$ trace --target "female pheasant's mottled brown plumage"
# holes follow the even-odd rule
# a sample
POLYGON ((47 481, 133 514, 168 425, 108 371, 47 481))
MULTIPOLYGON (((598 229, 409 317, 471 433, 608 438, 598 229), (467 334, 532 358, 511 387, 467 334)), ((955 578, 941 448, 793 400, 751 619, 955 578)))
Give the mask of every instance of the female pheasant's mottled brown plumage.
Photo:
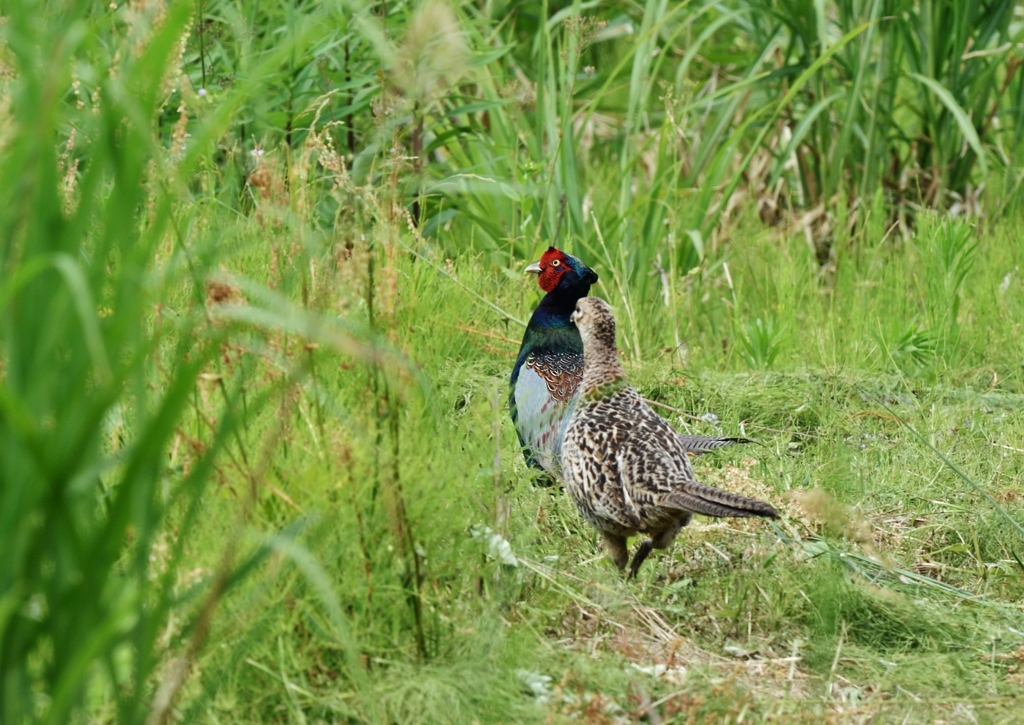
POLYGON ((637 392, 628 385, 615 348, 615 319, 608 305, 601 299, 591 297, 579 300, 572 318, 581 334, 584 347, 584 365, 580 401, 567 427, 561 454, 565 485, 582 515, 600 531, 611 556, 620 571, 628 564, 627 538, 641 532, 647 536, 633 557, 630 572, 633 577, 652 548, 666 549, 695 513, 719 517, 778 517, 776 510, 765 502, 729 493, 697 482, 678 433, 643 401, 637 392))

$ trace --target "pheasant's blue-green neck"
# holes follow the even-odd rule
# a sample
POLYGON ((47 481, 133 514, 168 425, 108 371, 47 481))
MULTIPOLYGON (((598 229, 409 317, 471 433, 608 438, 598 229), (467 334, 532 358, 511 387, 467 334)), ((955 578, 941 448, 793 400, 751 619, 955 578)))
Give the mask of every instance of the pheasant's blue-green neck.
POLYGON ((574 311, 577 302, 589 293, 591 285, 580 280, 575 274, 567 273, 563 277, 559 285, 552 290, 547 292, 534 312, 535 317, 538 313, 546 317, 568 319, 574 311))
POLYGON ((526 341, 539 343, 543 340, 549 339, 574 352, 582 352, 582 342, 575 324, 570 319, 578 300, 586 295, 589 290, 589 285, 577 284, 568 289, 556 289, 546 294, 531 316, 527 329, 526 341))
POLYGON ((542 302, 535 310, 530 319, 528 327, 533 328, 566 328, 576 330, 575 325, 569 320, 574 309, 575 300, 571 306, 558 305, 546 305, 542 302))

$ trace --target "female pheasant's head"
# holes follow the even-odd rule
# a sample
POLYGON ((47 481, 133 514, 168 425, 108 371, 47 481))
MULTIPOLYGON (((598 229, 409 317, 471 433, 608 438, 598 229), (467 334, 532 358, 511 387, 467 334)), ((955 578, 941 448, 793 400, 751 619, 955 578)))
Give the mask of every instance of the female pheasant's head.
POLYGON ((608 304, 603 300, 593 297, 586 297, 577 301, 576 308, 571 317, 580 333, 584 349, 584 361, 583 378, 581 382, 582 399, 590 401, 603 399, 618 392, 628 385, 616 350, 615 339, 615 318, 608 304))
POLYGON ((578 259, 554 247, 549 247, 542 255, 540 261, 527 267, 525 271, 539 274, 538 281, 540 288, 548 293, 558 290, 575 293, 582 297, 589 293, 590 286, 598 281, 598 275, 578 259))
POLYGON ((577 303, 575 310, 570 319, 575 323, 582 337, 585 351, 598 351, 615 355, 615 348, 616 323, 614 315, 608 303, 599 298, 593 297, 581 298, 577 303))

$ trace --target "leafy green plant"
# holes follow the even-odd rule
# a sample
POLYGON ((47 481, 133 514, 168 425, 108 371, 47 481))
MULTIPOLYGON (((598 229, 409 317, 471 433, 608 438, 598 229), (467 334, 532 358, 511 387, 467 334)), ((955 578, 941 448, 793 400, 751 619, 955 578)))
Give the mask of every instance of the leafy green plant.
POLYGON ((978 256, 979 245, 973 225, 962 219, 933 219, 923 224, 918 236, 918 245, 925 267, 922 271, 927 283, 927 304, 935 327, 942 330, 943 344, 950 349, 955 348, 959 341, 959 321, 964 283, 978 256))
POLYGON ((873 335, 886 361, 904 372, 908 372, 925 365, 934 357, 937 347, 936 337, 933 330, 922 327, 916 319, 912 320, 904 325, 892 319, 886 326, 880 325, 873 335))
POLYGON ((778 323, 774 317, 758 318, 744 322, 743 333, 738 337, 740 354, 744 360, 750 367, 761 370, 770 369, 775 363, 786 337, 785 325, 778 323))

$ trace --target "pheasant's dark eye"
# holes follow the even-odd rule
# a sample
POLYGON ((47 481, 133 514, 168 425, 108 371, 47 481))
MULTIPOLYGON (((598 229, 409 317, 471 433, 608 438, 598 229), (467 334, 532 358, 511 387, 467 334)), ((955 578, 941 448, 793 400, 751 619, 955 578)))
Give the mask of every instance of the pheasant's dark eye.
POLYGON ((552 267, 557 267, 561 265, 561 264, 560 260, 556 259, 551 262, 552 267))

